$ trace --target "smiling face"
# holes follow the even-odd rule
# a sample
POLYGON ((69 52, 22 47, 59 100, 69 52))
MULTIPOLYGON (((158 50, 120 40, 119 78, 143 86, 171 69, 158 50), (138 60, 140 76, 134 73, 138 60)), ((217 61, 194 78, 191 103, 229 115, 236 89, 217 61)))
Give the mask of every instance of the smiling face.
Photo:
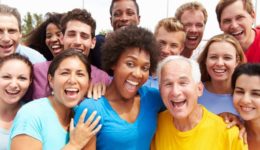
POLYGON ((58 28, 55 24, 51 23, 47 25, 46 30, 46 36, 45 43, 51 52, 53 56, 57 56, 63 49, 63 45, 61 44, 61 40, 63 36, 63 35, 60 28, 58 28))
POLYGON ((237 78, 233 95, 233 102, 236 109, 239 113, 242 118, 247 121, 258 120, 260 119, 260 77, 258 76, 251 76, 243 74, 237 78))
POLYGON ((227 42, 222 41, 220 42, 214 42, 209 46, 208 53, 206 60, 206 65, 207 71, 212 81, 225 81, 230 82, 232 74, 233 74, 235 68, 238 64, 237 59, 237 54, 235 47, 231 44, 227 42))
POLYGON ((244 9, 243 2, 241 1, 237 1, 224 8, 221 14, 220 23, 220 27, 223 32, 232 35, 238 40, 242 47, 245 45, 251 44, 253 42, 255 33, 254 32, 252 29, 252 26, 255 19, 255 14, 250 14, 244 9))
POLYGON ((79 103, 80 100, 82 100, 88 89, 89 83, 89 77, 85 66, 79 58, 75 57, 71 57, 65 58, 59 65, 57 69, 54 74, 54 76, 48 75, 49 82, 51 87, 52 88, 54 93, 54 97, 56 101, 59 104, 66 107, 67 108, 71 108, 75 106, 79 103))
POLYGON ((17 19, 12 15, 7 15, 1 14, 0 17, 0 58, 3 57, 7 56, 11 54, 15 53, 17 47, 19 43, 19 41, 22 35, 21 34, 19 30, 19 27, 17 19))
POLYGON ((137 11, 137 9, 133 1, 131 0, 122 0, 114 2, 112 9, 112 13, 110 18, 111 24, 114 30, 114 31, 122 27, 132 25, 138 25, 140 21, 140 16, 138 16, 137 11))
POLYGON ((63 39, 64 49, 73 48, 74 48, 80 51, 85 55, 88 56, 91 48, 94 48, 96 42, 95 38, 92 38, 91 35, 91 26, 90 26, 87 24, 76 20, 72 20, 67 23, 66 28, 63 39))
POLYGON ((20 60, 14 59, 6 61, 1 67, 0 70, 0 101, 1 101, 6 104, 14 104, 20 101, 27 91, 31 82, 30 74, 31 72, 30 67, 24 62, 20 60))
POLYGON ((202 95, 203 86, 202 83, 196 83, 192 77, 191 68, 190 64, 186 62, 178 61, 171 61, 166 64, 163 67, 161 71, 161 75, 160 88, 161 96, 165 105, 175 119, 183 119, 187 118, 192 115, 196 110, 198 107, 197 101, 198 97, 202 95))
POLYGON ((110 86, 114 88, 113 92, 121 94, 119 95, 124 99, 128 99, 133 98, 136 94, 139 88, 145 83, 148 78, 149 74, 150 62, 150 55, 145 51, 138 48, 129 48, 123 52, 119 58, 117 62, 113 67, 114 77, 110 86))
POLYGON ((156 40, 159 44, 160 48, 160 60, 161 60, 168 56, 173 55, 179 55, 182 51, 184 47, 185 35, 185 33, 181 31, 175 32, 170 32, 166 31, 164 27, 160 27, 157 32, 156 36, 156 40))
POLYGON ((202 11, 200 10, 186 10, 181 16, 180 22, 183 24, 186 32, 185 48, 189 50, 193 50, 197 48, 202 39, 205 27, 205 23, 204 22, 205 18, 202 11))

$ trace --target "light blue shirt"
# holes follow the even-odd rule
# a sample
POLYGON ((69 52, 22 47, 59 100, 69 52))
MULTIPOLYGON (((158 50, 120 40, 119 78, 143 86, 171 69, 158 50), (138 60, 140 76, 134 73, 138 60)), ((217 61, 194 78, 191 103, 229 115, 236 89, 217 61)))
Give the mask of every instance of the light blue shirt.
POLYGON ((47 61, 45 57, 37 51, 29 47, 27 47, 23 45, 19 44, 16 50, 16 53, 18 53, 24 56, 28 57, 28 58, 31 62, 33 64, 47 61))
POLYGON ((146 87, 141 87, 138 91, 140 95, 140 111, 136 119, 133 123, 130 123, 121 118, 115 110, 114 110, 105 97, 102 97, 98 100, 89 99, 85 99, 79 106, 76 110, 75 119, 75 123, 77 123, 82 112, 86 108, 88 109, 88 113, 86 119, 95 109, 101 117, 100 123, 102 124, 102 128, 97 135, 97 150, 149 150, 150 148, 151 141, 156 130, 157 124, 157 116, 160 111, 165 108, 160 97, 159 91, 155 89, 146 87))
POLYGON ((3 129, 4 128, 0 128, 0 150, 7 150, 9 135, 9 130, 3 129))
POLYGON ((219 114, 223 112, 229 112, 238 116, 238 112, 235 109, 233 103, 233 98, 231 94, 217 94, 209 92, 204 85, 203 94, 200 98, 199 96, 198 103, 199 103, 206 107, 208 110, 216 114, 219 114))
POLYGON ((58 118, 56 113, 49 101, 48 98, 42 98, 30 102, 22 106, 22 107, 18 112, 13 123, 13 125, 11 129, 10 136, 11 139, 18 135, 23 134, 30 136, 38 140, 42 143, 43 149, 44 150, 59 150, 67 144, 69 140, 69 134, 61 125, 58 118))
POLYGON ((154 88, 159 89, 158 78, 157 76, 149 76, 147 81, 145 82, 143 86, 151 87, 154 88))

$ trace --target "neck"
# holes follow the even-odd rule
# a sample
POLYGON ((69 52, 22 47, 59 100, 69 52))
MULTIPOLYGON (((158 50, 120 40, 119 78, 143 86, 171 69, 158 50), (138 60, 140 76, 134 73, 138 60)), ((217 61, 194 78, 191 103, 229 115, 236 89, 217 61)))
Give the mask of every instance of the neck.
POLYGON ((242 42, 240 43, 242 48, 243 48, 244 52, 248 51, 247 50, 254 41, 255 37, 255 32, 252 28, 251 31, 251 33, 249 39, 244 42, 242 42))
POLYGON ((188 131, 192 129, 201 121, 203 114, 203 110, 201 106, 197 104, 196 105, 194 109, 190 114, 188 117, 180 119, 174 119, 173 122, 177 130, 178 129, 180 131, 185 132, 183 131, 188 131))
POLYGON ((211 92, 213 93, 220 94, 230 94, 232 93, 232 89, 231 86, 230 81, 225 81, 221 82, 217 81, 207 81, 205 84, 206 89, 211 92))
POLYGON ((54 96, 49 96, 49 101, 50 99, 51 104, 55 111, 61 124, 64 128, 65 129, 67 130, 69 126, 71 119, 73 116, 72 112, 73 114, 73 112, 71 108, 69 108, 58 102, 58 100, 56 100, 54 96))
POLYGON ((21 105, 20 104, 19 102, 18 102, 14 104, 8 104, 4 103, 1 99, 0 102, 0 120, 5 121, 3 122, 8 122, 13 121, 14 118, 21 105))
POLYGON ((248 139, 258 139, 260 142, 260 119, 256 120, 246 121, 246 122, 245 124, 248 136, 248 139))
POLYGON ((186 46, 181 53, 181 55, 187 58, 190 58, 194 50, 188 49, 186 46))

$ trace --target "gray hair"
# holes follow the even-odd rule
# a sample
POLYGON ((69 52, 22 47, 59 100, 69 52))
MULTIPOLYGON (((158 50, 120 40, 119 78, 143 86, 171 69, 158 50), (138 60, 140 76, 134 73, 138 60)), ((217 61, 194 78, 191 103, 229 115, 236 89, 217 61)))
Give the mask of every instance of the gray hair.
POLYGON ((158 65, 157 71, 158 81, 160 85, 161 77, 161 71, 164 66, 168 63, 173 61, 184 62, 182 61, 186 62, 190 65, 191 69, 192 79, 197 83, 201 82, 201 74, 199 65, 195 60, 189 59, 185 57, 177 55, 171 55, 173 56, 169 56, 162 60, 158 65))
POLYGON ((17 9, 9 6, 8 5, 0 4, 0 15, 13 15, 17 20, 20 33, 21 31, 21 16, 17 9))

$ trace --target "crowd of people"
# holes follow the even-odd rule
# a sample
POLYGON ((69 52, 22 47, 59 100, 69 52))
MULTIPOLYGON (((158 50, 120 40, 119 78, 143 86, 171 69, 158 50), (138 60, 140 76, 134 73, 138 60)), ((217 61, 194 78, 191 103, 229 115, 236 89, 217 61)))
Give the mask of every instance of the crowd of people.
POLYGON ((51 12, 47 13, 44 21, 27 35, 21 44, 22 35, 21 17, 17 9, 4 4, 0 4, 0 150, 60 149, 69 150, 85 149, 90 150, 124 150, 189 150, 193 149, 198 150, 257 150, 260 144, 260 27, 252 28, 256 15, 251 0, 220 0, 215 9, 219 27, 223 32, 210 38, 204 46, 201 42, 208 16, 206 8, 200 3, 196 1, 187 2, 177 8, 175 16, 159 20, 154 32, 139 26, 140 21, 139 6, 136 0, 111 0, 111 4, 108 10, 113 31, 102 35, 96 35, 96 21, 88 10, 76 8, 65 13, 51 12))

